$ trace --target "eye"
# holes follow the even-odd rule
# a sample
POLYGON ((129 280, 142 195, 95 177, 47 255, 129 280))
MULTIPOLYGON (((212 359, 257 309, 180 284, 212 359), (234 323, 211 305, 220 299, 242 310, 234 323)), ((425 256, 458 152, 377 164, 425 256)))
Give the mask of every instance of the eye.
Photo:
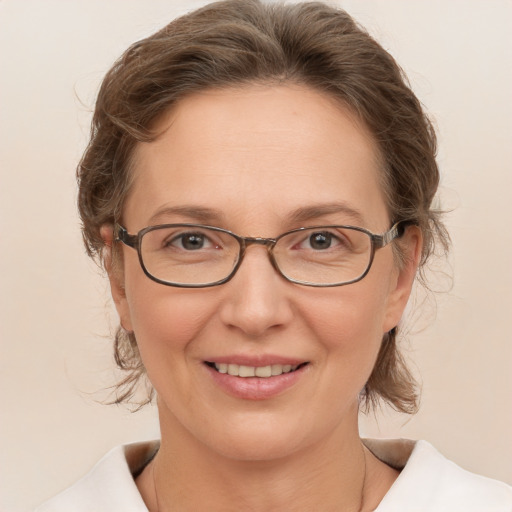
POLYGON ((295 257, 301 254, 305 257, 318 257, 325 258, 329 256, 333 256, 339 257, 355 251, 362 250, 366 251, 368 245, 366 233, 360 233, 354 229, 346 228, 342 226, 328 226, 315 228, 299 229, 289 233, 280 238, 279 243, 279 250, 297 251, 295 257))
POLYGON ((311 248, 317 250, 324 250, 330 248, 333 242, 333 235, 328 232, 315 232, 309 236, 308 241, 311 248))
POLYGON ((183 249, 187 251, 194 251, 206 248, 212 247, 212 243, 208 237, 205 234, 189 232, 180 234, 172 238, 166 245, 175 247, 179 249, 183 249))
POLYGON ((297 248, 305 250, 322 251, 330 249, 341 249, 347 246, 347 242, 341 234, 334 233, 330 231, 313 231, 306 238, 297 244, 297 248))

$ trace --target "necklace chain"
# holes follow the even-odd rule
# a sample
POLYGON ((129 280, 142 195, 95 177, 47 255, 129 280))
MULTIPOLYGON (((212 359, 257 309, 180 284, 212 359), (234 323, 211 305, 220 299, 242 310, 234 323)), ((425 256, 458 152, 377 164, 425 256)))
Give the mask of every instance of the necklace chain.
MULTIPOLYGON (((366 483, 367 469, 366 455, 364 445, 361 443, 364 467, 363 472, 364 470, 361 489, 360 502, 358 512, 363 512, 364 502, 365 487, 366 483)), ((153 485, 154 494, 157 507, 156 512, 160 512, 160 507, 155 478, 155 470, 156 458, 154 458, 151 464, 151 469, 153 485)))
POLYGON ((362 450, 364 466, 364 470, 361 489, 360 503, 359 507, 358 512, 363 512, 364 502, 365 487, 366 483, 367 469, 366 455, 365 448, 362 442, 361 441, 361 446, 362 450))

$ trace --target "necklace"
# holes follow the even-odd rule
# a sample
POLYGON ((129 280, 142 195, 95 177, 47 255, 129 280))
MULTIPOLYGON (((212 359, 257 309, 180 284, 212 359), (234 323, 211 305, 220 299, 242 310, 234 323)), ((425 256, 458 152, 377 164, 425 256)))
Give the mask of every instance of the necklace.
MULTIPOLYGON (((360 497, 360 502, 358 512, 363 512, 364 502, 364 498, 366 481, 367 469, 366 454, 365 449, 363 444, 361 442, 361 446, 363 458, 363 476, 360 497)), ((155 467, 156 461, 154 458, 151 464, 151 473, 153 485, 153 489, 156 503, 157 507, 156 512, 160 512, 160 507, 156 485, 155 476, 155 467)))
POLYGON ((156 458, 155 460, 154 458, 151 464, 151 469, 153 486, 154 494, 156 502, 157 508, 156 512, 160 512, 160 508, 156 486, 155 476, 155 472, 154 470, 156 462, 156 458))
POLYGON ((365 448, 362 442, 361 441, 361 446, 363 458, 364 466, 364 470, 361 489, 360 503, 359 507, 358 512, 363 512, 364 502, 365 486, 366 482, 367 468, 366 455, 365 448))

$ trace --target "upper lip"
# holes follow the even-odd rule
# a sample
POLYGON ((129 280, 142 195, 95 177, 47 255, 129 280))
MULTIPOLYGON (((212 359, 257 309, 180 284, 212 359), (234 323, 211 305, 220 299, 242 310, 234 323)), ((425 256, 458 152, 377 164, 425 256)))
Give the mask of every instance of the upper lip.
POLYGON ((252 367, 261 367, 278 364, 281 365, 289 365, 294 366, 309 362, 306 360, 288 356, 272 355, 268 354, 256 355, 232 354, 234 355, 220 356, 213 356, 204 361, 211 363, 217 363, 234 364, 252 367))

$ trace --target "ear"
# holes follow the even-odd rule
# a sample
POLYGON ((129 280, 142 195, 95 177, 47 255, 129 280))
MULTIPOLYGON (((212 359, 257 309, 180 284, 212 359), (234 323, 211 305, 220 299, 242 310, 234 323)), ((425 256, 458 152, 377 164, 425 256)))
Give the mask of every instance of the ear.
POLYGON ((391 288, 388 297, 386 312, 383 325, 383 332, 387 332, 397 326, 406 307, 414 282, 422 253, 423 239, 421 231, 417 226, 408 226, 399 243, 403 254, 403 258, 397 269, 396 276, 390 283, 391 288))
POLYGON ((110 225, 103 225, 100 229, 100 235, 103 239, 104 245, 102 257, 104 266, 109 278, 111 293, 115 306, 119 316, 121 325, 125 330, 129 332, 133 331, 129 307, 125 292, 124 283, 124 274, 122 266, 122 262, 114 261, 113 256, 113 242, 114 244, 113 227, 110 225))

